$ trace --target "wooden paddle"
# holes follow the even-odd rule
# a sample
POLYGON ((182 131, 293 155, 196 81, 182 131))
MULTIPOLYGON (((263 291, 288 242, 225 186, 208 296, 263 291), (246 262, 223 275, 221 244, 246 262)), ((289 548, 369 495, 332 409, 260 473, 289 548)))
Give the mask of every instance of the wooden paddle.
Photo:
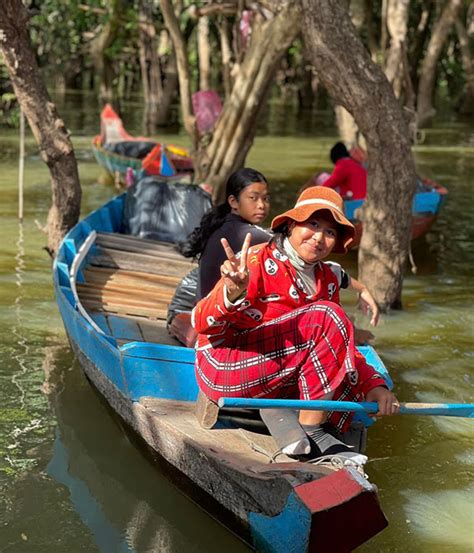
MULTIPOLYGON (((263 409, 284 408, 302 410, 340 411, 364 412, 370 414, 375 414, 378 410, 378 406, 376 402, 363 402, 359 403, 355 402, 320 400, 264 399, 230 398, 220 398, 218 402, 219 407, 227 407, 253 409, 263 409)), ((474 418, 474 404, 425 403, 400 403, 400 414, 439 416, 450 416, 470 418, 474 418)))

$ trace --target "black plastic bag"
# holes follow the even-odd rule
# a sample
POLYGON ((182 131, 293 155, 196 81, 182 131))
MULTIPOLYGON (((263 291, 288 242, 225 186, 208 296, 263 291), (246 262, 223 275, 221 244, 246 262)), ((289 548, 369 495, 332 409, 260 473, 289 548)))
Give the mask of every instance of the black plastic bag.
POLYGON ((121 141, 123 142, 111 143, 106 143, 103 148, 105 149, 119 155, 132 158, 139 159, 144 159, 151 151, 157 144, 156 142, 140 141, 121 141))
POLYGON ((196 185, 161 180, 157 177, 146 177, 141 179, 128 190, 124 208, 124 233, 145 238, 174 243, 185 241, 190 233, 199 225, 203 215, 211 208, 211 198, 209 194, 196 185))
POLYGON ((199 267, 195 267, 184 277, 178 286, 174 295, 169 305, 167 321, 168 325, 172 322, 173 318, 179 313, 187 312, 191 312, 194 307, 195 303, 198 279, 199 267))

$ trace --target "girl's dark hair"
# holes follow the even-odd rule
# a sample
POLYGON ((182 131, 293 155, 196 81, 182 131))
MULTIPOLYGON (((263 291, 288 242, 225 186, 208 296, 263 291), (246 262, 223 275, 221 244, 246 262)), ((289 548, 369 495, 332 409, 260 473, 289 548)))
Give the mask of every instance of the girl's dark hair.
POLYGON ((340 159, 350 157, 350 154, 343 142, 338 142, 331 148, 330 152, 330 156, 331 160, 334 164, 340 159))
POLYGON ((227 215, 231 212, 231 208, 228 202, 228 197, 233 196, 238 199, 243 189, 253 183, 261 182, 268 184, 266 179, 263 174, 251 168, 241 168, 233 173, 229 178, 226 184, 226 196, 225 201, 217 206, 210 209, 202 218, 199 226, 189 235, 187 241, 179 244, 178 248, 183 256, 188 257, 199 258, 205 248, 210 237, 216 230, 222 226, 227 215))
POLYGON ((285 254, 284 245, 283 246, 284 241, 290 234, 289 222, 290 221, 286 220, 273 231, 273 235, 269 241, 269 245, 275 244, 276 248, 281 252, 279 253, 285 254))

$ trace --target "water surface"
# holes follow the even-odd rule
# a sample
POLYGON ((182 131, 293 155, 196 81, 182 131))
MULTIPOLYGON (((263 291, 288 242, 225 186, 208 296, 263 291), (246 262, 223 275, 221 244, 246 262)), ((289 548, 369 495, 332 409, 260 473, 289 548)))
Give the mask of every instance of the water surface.
MULTIPOLYGON (((47 240, 39 228, 45 222, 50 200, 48 171, 39 159, 33 140, 28 137, 25 182, 25 220, 21 226, 17 220, 17 134, 10 130, 0 136, 0 239, 0 552, 118 552, 247 551, 247 547, 176 490, 127 438, 117 421, 86 381, 70 350, 53 298, 49 258, 43 248, 47 240)), ((419 173, 448 186, 450 195, 437 223, 428 236, 412 244, 417 273, 408 273, 404 289, 405 311, 384 316, 376 332, 376 348, 390 370, 400 400, 435 402, 473 402, 472 364, 473 356, 473 296, 472 292, 473 242, 474 128, 465 121, 444 121, 427 131, 426 142, 414 150, 419 173)), ((474 550, 472 493, 474 456, 472 421, 461 419, 402 416, 378 422, 369 434, 369 478, 379 486, 381 503, 391 525, 358 552, 381 552, 466 553, 474 550)), ((326 113, 316 113, 302 118, 281 106, 275 106, 261 128, 247 163, 268 176, 272 186, 273 213, 283 210, 294 200, 297 188, 314 172, 328 168, 328 150, 337 138, 326 113)), ((73 133, 83 189, 82 213, 87 213, 115 194, 114 188, 96 183, 100 173, 88 146, 97 126, 97 107, 80 95, 69 95, 61 104, 61 113, 73 133)), ((141 117, 136 105, 125 106, 129 131, 139 134, 141 117)), ((168 140, 187 145, 187 139, 172 128, 166 131, 168 140)), ((356 255, 350 254, 342 263, 352 274, 357 275, 356 255)), ((347 294, 343 301, 354 313, 354 300, 347 294)), ((357 314, 360 325, 367 323, 357 314)))

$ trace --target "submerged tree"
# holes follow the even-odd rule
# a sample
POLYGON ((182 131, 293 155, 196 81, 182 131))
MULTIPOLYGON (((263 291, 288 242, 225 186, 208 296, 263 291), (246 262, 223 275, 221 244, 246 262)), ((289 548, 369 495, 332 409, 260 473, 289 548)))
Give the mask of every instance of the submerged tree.
POLYGON ((436 112, 433 105, 433 98, 435 89, 436 73, 437 64, 449 32, 455 23, 462 6, 462 0, 448 0, 444 8, 434 26, 432 32, 420 70, 420 76, 417 99, 417 111, 418 123, 421 127, 428 122, 436 112))
MULTIPOLYGON (((184 125, 193 143, 196 179, 213 185, 215 199, 220 200, 224 192, 223 186, 229 174, 243 165, 248 152, 253 143, 259 114, 272 82, 275 72, 282 57, 299 32, 299 7, 290 0, 281 1, 273 0, 250 4, 251 11, 247 15, 251 21, 250 34, 247 45, 237 36, 237 53, 231 75, 232 81, 228 83, 230 95, 226 98, 222 112, 212 132, 202 137, 198 135, 191 99, 191 83, 186 43, 173 7, 171 0, 162 0, 161 5, 165 23, 172 38, 177 58, 181 106, 184 125)), ((247 3, 234 1, 223 4, 211 4, 197 15, 208 15, 212 11, 221 15, 230 11, 237 15, 237 24, 243 13, 237 14, 238 8, 247 3)), ((221 37, 222 41, 226 44, 225 37, 221 37)))
POLYGON ((60 118, 41 78, 33 50, 32 50, 28 34, 28 25, 29 15, 21 0, 3 0, 0 16, 0 49, 19 103, 28 121, 39 147, 41 156, 50 169, 52 190, 52 205, 48 215, 47 229, 48 235, 48 249, 54 256, 65 233, 77 222, 80 210, 81 192, 74 150, 64 123, 60 118))
POLYGON ((361 41, 351 21, 346 7, 338 0, 301 0, 304 15, 302 19, 304 39, 312 55, 312 62, 329 94, 353 116, 366 141, 368 154, 368 195, 362 211, 364 230, 359 251, 359 272, 361 279, 371 290, 382 309, 401 306, 401 292, 410 236, 411 220, 411 205, 416 179, 414 162, 412 157, 408 130, 401 108, 386 77, 379 66, 374 63, 361 41))

